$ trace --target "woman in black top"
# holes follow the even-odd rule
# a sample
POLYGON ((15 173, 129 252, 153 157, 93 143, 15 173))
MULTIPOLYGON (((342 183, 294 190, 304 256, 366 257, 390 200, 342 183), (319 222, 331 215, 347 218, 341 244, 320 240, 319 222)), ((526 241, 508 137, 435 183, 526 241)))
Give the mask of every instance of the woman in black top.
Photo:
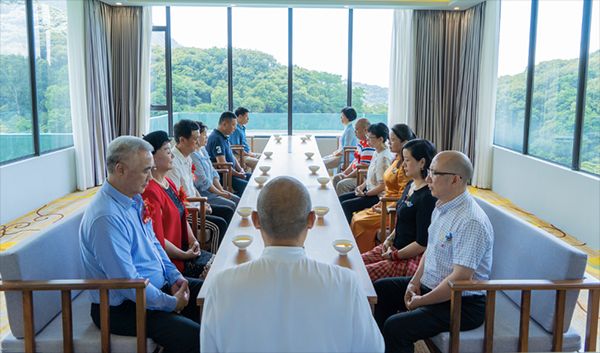
POLYGON ((361 254, 372 282, 381 278, 390 277, 409 276, 413 275, 426 248, 428 239, 428 230, 431 220, 431 216, 437 200, 432 196, 425 180, 427 171, 436 152, 434 145, 427 140, 417 139, 406 143, 402 151, 404 161, 402 165, 407 177, 412 179, 406 187, 400 200, 397 204, 396 215, 396 224, 395 228, 385 241, 371 251, 361 254))

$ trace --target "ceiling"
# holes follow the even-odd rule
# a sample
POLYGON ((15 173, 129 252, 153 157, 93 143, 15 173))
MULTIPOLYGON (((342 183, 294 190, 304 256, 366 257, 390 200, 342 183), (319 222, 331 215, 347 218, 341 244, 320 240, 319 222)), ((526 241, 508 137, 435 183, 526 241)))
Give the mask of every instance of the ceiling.
POLYGON ((450 10, 465 10, 486 0, 299 0, 295 1, 267 0, 100 0, 106 3, 112 5, 122 4, 124 6, 163 6, 167 5, 178 6, 231 6, 254 7, 316 7, 339 8, 388 8, 411 9, 450 10))

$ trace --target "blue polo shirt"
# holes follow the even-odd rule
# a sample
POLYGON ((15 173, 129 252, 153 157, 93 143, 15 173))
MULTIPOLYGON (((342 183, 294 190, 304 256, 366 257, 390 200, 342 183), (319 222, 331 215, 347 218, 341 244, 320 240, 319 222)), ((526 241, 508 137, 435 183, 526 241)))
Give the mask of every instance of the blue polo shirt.
POLYGON ((240 124, 238 124, 235 130, 229 137, 230 144, 235 145, 243 145, 244 147, 244 151, 246 152, 250 152, 250 148, 247 142, 246 137, 246 127, 240 124))
POLYGON ((212 162, 216 162, 216 156, 225 156, 227 162, 233 163, 235 167, 237 163, 234 157, 230 146, 230 142, 227 136, 226 136, 217 129, 214 129, 209 136, 207 143, 205 148, 209 155, 212 162))

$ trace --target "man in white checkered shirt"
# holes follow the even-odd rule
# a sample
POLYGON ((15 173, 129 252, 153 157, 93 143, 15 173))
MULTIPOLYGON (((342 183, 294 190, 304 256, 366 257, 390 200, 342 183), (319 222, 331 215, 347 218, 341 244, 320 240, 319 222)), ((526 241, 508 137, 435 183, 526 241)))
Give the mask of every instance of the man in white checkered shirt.
MULTIPOLYGON (((432 337, 443 331, 449 331, 450 319, 450 299, 451 291, 447 281, 466 280, 488 280, 492 264, 493 230, 488 218, 467 191, 467 184, 473 173, 473 167, 467 156, 457 151, 445 151, 438 154, 433 160, 426 179, 431 192, 438 200, 432 215, 427 249, 414 276, 382 279, 374 283, 379 301, 375 308, 375 318, 384 336, 387 352, 414 352, 414 342, 425 338, 432 337)), ((463 292, 461 311, 461 330, 471 330, 483 324, 485 309, 485 292, 463 292)))

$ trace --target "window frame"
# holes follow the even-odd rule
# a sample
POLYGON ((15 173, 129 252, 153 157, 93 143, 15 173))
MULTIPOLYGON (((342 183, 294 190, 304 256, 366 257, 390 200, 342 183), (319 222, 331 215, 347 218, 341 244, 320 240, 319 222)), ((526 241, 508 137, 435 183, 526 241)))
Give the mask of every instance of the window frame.
POLYGON ((538 159, 543 160, 558 166, 570 168, 571 170, 595 176, 599 175, 581 169, 581 154, 583 131, 583 125, 585 116, 585 103, 588 74, 589 50, 592 10, 592 0, 583 0, 583 7, 581 23, 581 31, 580 48, 578 68, 576 102, 572 156, 570 166, 566 166, 555 161, 542 157, 531 155, 529 151, 530 127, 534 80, 535 80, 535 63, 537 32, 539 0, 532 0, 531 4, 528 61, 526 83, 525 110, 523 136, 523 145, 520 151, 509 147, 498 145, 494 141, 492 145, 504 148, 538 159))
POLYGON ((0 162, 0 166, 4 166, 16 162, 32 158, 62 150, 72 148, 74 144, 52 149, 41 151, 40 134, 37 92, 37 75, 35 49, 34 17, 33 0, 25 0, 27 32, 28 58, 28 62, 30 78, 31 100, 32 126, 32 133, 34 152, 0 162))
MULTIPOLYGON (((168 116, 169 136, 173 135, 172 83, 171 60, 171 29, 170 6, 165 6, 166 22, 166 26, 152 26, 153 31, 160 31, 165 33, 165 52, 167 105, 151 105, 150 109, 153 111, 168 111, 168 116)), ((288 7, 288 78, 287 82, 288 86, 287 132, 288 136, 293 134, 293 36, 293 7, 288 7)), ((227 50, 228 60, 227 64, 228 72, 228 104, 229 110, 233 110, 233 66, 232 27, 232 11, 233 7, 227 6, 227 50)), ((353 36, 353 8, 348 8, 348 44, 347 42, 348 56, 347 89, 346 106, 352 106, 352 76, 353 36)))

